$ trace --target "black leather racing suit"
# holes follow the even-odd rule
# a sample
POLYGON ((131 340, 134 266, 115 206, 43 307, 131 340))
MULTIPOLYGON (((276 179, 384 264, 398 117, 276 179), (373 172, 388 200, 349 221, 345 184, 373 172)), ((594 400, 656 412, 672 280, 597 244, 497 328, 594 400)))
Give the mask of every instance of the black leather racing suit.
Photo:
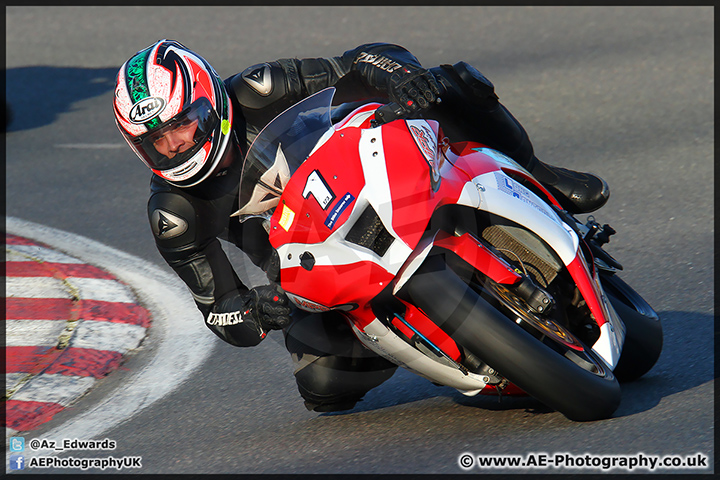
MULTIPOLYGON (((257 219, 241 223, 229 215, 238 209, 238 185, 242 162, 239 155, 228 169, 192 188, 177 188, 156 176, 152 178, 148 214, 158 249, 167 262, 188 286, 209 328, 223 340, 237 346, 253 346, 264 338, 262 327, 249 321, 227 326, 217 321, 218 305, 222 299, 248 289, 238 277, 221 247, 219 239, 226 240, 243 250, 254 263, 267 272, 271 281, 277 280, 278 266, 266 233, 257 219)), ((243 153, 261 129, 278 114, 301 99, 330 86, 336 86, 335 104, 387 98, 386 85, 392 72, 404 65, 421 66, 418 61, 408 50, 396 45, 377 43, 362 45, 333 58, 285 59, 256 65, 224 80, 233 105, 233 128, 243 153)), ((341 320, 331 315, 314 315, 294 323, 286 332, 286 343, 298 366, 295 372, 299 388, 308 408, 327 409, 350 407, 368 390, 388 378, 394 372, 395 366, 364 350, 341 320), (327 373, 333 370, 344 370, 341 380, 327 373)), ((452 140, 475 139, 496 147, 526 166, 533 160, 532 147, 523 129, 497 100, 492 84, 463 62, 454 66, 446 65, 430 69, 445 88, 441 103, 428 111, 424 116, 440 120, 445 132, 452 140)))

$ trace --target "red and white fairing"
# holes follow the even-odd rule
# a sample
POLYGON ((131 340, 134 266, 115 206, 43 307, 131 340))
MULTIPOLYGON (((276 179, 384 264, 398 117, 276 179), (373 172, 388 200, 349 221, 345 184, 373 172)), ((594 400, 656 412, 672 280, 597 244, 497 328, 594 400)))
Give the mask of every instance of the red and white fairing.
MULTIPOLYGON (((543 187, 515 162, 498 152, 475 143, 446 144, 437 122, 429 120, 400 120, 373 129, 371 123, 377 104, 370 104, 356 110, 341 123, 330 127, 306 161, 293 173, 270 220, 270 240, 280 256, 282 288, 299 308, 309 311, 344 310, 357 336, 368 348, 426 378, 456 388, 471 396, 487 386, 481 376, 434 361, 409 345, 375 317, 368 302, 390 285, 396 292, 420 265, 433 245, 455 251, 477 268, 510 285, 521 278, 511 267, 483 249, 470 235, 451 237, 440 233, 428 237, 426 228, 434 212, 445 204, 460 204, 488 211, 523 225, 537 234, 553 248, 575 280, 601 330, 601 335, 593 348, 612 369, 618 360, 624 337, 623 326, 602 291, 597 275, 584 259, 578 237, 546 202, 504 172, 509 172, 526 178, 542 191, 543 187), (347 240, 348 234, 369 205, 374 210, 393 241, 382 255, 347 240)), ((460 353, 452 340, 411 305, 406 305, 406 321, 428 338, 450 358, 458 361, 460 353)), ((403 322, 392 323, 401 330, 413 334, 403 322)))

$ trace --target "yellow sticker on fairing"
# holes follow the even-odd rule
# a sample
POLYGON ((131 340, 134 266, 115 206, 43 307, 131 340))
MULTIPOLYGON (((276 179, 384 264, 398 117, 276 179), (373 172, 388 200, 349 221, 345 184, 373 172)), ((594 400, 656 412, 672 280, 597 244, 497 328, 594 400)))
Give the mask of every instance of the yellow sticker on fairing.
POLYGON ((287 232, 291 228, 295 215, 295 213, 285 204, 283 204, 281 215, 278 224, 287 232))

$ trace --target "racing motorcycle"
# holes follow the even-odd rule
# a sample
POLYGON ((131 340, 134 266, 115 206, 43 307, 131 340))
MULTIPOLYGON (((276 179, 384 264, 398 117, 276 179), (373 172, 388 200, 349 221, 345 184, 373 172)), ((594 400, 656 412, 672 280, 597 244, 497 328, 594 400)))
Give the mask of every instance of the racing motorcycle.
POLYGON ((610 417, 621 402, 620 381, 633 381, 651 370, 662 349, 662 330, 659 317, 643 298, 617 275, 622 266, 602 248, 616 231, 589 216, 584 224, 562 208, 556 199, 524 168, 498 151, 474 142, 450 143, 436 120, 392 119, 392 104, 366 103, 341 118, 333 104, 333 87, 312 95, 279 115, 258 134, 247 154, 241 180, 239 221, 260 216, 279 258, 281 286, 296 307, 311 312, 340 311, 360 341, 370 350, 434 383, 455 388, 464 394, 529 395, 574 421, 591 421, 610 417))

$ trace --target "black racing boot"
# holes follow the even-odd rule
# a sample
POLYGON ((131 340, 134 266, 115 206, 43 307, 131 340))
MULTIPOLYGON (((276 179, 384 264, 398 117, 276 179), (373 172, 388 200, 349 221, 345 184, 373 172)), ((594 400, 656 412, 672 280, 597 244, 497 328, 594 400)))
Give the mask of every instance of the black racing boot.
POLYGON ((573 214, 589 213, 601 208, 608 200, 610 193, 608 184, 601 178, 592 174, 577 172, 564 168, 552 166, 537 160, 530 172, 551 193, 566 210, 573 214))

